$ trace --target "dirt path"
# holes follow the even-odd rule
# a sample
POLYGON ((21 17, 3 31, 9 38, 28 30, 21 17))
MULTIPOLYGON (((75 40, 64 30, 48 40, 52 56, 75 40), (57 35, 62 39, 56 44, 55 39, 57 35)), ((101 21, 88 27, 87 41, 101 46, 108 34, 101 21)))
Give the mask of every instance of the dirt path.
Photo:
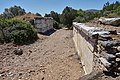
POLYGON ((77 79, 84 74, 82 67, 75 53, 74 45, 72 41, 72 31, 68 30, 64 30, 62 29, 57 31, 56 32, 49 36, 39 35, 39 40, 32 44, 28 45, 20 46, 16 46, 24 50, 23 51, 23 55, 19 56, 14 54, 13 51, 16 47, 15 47, 11 44, 4 45, 0 45, 0 80, 75 80, 77 79))

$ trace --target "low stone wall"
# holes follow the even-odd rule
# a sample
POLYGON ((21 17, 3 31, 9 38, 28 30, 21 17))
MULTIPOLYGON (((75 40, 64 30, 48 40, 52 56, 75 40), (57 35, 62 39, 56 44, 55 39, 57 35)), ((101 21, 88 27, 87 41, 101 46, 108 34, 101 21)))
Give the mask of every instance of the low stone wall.
POLYGON ((77 51, 82 63, 85 73, 86 74, 88 74, 92 72, 92 68, 93 64, 92 66, 93 62, 93 47, 90 43, 85 40, 83 36, 81 36, 80 32, 79 34, 80 31, 76 29, 76 27, 73 28, 73 33, 74 37, 73 38, 75 45, 77 51))
POLYGON ((75 23, 74 21, 73 26, 74 24, 73 31, 73 38, 77 52, 81 60, 85 74, 89 74, 94 70, 105 70, 110 72, 113 71, 113 74, 115 72, 119 73, 120 63, 120 42, 118 41, 113 41, 111 36, 109 35, 113 32, 109 31, 107 31, 102 28, 96 27, 90 27, 84 24, 80 23, 75 23))

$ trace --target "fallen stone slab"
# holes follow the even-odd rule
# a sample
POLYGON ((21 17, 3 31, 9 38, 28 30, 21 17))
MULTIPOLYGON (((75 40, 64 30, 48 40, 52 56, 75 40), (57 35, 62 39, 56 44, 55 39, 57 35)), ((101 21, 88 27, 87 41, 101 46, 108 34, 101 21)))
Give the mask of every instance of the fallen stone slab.
POLYGON ((108 25, 119 26, 120 24, 120 18, 101 18, 97 21, 100 22, 102 24, 108 25))

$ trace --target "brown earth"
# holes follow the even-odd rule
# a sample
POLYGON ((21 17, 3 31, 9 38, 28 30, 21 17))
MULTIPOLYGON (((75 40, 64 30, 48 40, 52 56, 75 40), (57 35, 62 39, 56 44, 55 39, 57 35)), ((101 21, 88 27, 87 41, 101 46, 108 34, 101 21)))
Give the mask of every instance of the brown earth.
POLYGON ((12 44, 12 43, 0 45, 0 80, 74 80, 79 79, 79 77, 84 75, 84 72, 82 66, 79 61, 75 51, 74 45, 72 39, 72 31, 70 30, 66 30, 62 29, 57 31, 56 32, 49 36, 42 35, 38 34, 39 38, 36 42, 32 44, 19 46, 17 45, 12 44), (23 54, 19 56, 20 55, 15 55, 13 51, 17 48, 21 48, 23 50, 23 54))

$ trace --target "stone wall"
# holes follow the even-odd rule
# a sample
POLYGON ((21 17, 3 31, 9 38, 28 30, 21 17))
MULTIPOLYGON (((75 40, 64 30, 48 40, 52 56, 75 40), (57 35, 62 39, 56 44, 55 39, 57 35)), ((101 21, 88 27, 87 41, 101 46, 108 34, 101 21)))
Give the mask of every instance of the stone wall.
POLYGON ((113 70, 113 73, 119 73, 120 65, 120 41, 113 41, 112 37, 109 35, 113 33, 114 34, 113 32, 105 30, 105 29, 97 27, 90 27, 84 24, 80 23, 78 23, 74 22, 73 25, 74 25, 73 30, 73 38, 77 52, 81 60, 85 73, 85 74, 89 74, 90 73, 94 70, 105 70, 109 72, 112 72, 113 70))
POLYGON ((92 66, 93 62, 93 51, 92 53, 93 49, 93 46, 88 42, 83 38, 85 37, 82 37, 80 33, 79 34, 79 30, 78 32, 74 26, 73 32, 74 34, 73 41, 74 39, 76 49, 81 60, 85 73, 86 74, 88 74, 92 72, 92 68, 93 64, 92 66), (88 60, 88 58, 89 58, 89 59, 88 60))

